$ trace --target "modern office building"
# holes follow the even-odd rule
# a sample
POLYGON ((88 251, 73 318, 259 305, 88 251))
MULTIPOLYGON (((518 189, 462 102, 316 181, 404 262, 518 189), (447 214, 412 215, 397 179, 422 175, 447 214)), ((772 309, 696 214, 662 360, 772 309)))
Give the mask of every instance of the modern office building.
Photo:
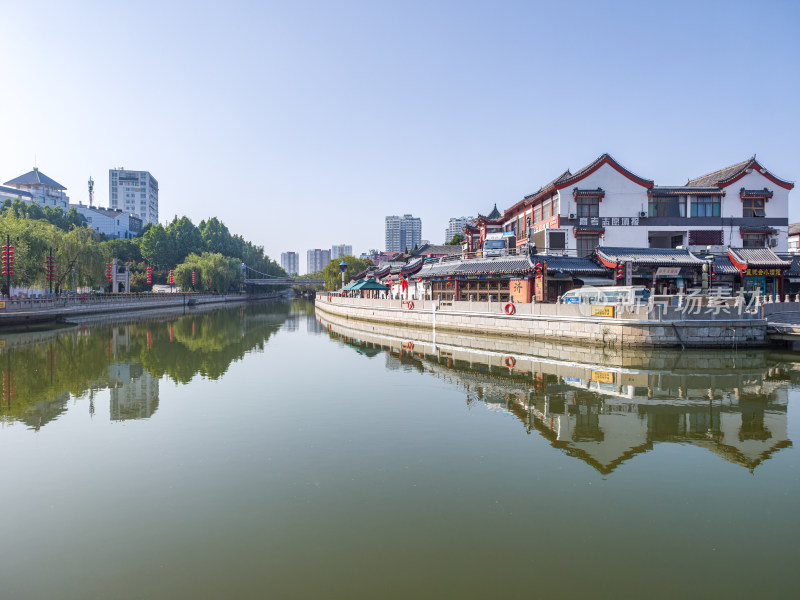
POLYGON ((331 251, 327 249, 311 249, 307 251, 307 273, 314 273, 323 270, 329 263, 331 259, 331 251))
POLYGON ((459 217, 455 218, 450 218, 445 235, 444 243, 448 243, 456 235, 463 234, 462 230, 465 226, 474 222, 475 218, 473 217, 459 217))
POLYGON ((333 245, 331 249, 331 260, 341 258, 345 256, 352 256, 352 245, 341 244, 337 245, 333 245))
POLYGON ((19 199, 26 202, 36 203, 43 207, 47 206, 52 208, 57 207, 66 212, 69 204, 69 199, 65 192, 66 188, 34 167, 32 171, 4 183, 7 187, 0 187, 0 201, 7 199, 19 199))
POLYGON ((297 252, 290 251, 281 253, 281 266, 288 275, 297 275, 299 272, 299 256, 297 252))
POLYGON ((421 218, 415 218, 410 214, 406 214, 401 217, 397 216, 387 216, 385 219, 385 246, 387 252, 401 252, 412 249, 421 244, 421 218))
POLYGON ((109 170, 109 204, 110 208, 132 213, 142 219, 143 223, 158 224, 158 182, 148 171, 134 171, 120 168, 109 170))

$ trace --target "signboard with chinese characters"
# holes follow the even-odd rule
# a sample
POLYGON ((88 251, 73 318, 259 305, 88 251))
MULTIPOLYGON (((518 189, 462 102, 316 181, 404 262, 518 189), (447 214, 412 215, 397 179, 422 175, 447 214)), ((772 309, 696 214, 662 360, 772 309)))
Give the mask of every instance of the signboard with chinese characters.
POLYGON ((6 303, 7 302, 3 301, 1 302, 0 303, 0 309, 5 309, 6 307, 6 303))
POLYGON ((603 305, 601 306, 591 306, 591 316, 606 317, 614 317, 614 306, 603 305))
POLYGON ((544 276, 537 276, 534 281, 535 281, 534 288, 536 302, 544 302, 544 276))
POLYGON ((679 277, 681 269, 680 267, 659 267, 656 271, 656 278, 675 278, 679 277))
POLYGON ((527 279, 511 279, 509 283, 509 297, 511 302, 516 303, 528 303, 528 299, 529 283, 527 279))
POLYGON ((599 226, 603 227, 616 226, 640 226, 640 217, 580 217, 578 220, 578 226, 599 226))
POLYGON ((555 215, 547 219, 537 223, 533 225, 533 229, 534 233, 541 231, 548 228, 558 228, 560 225, 560 215, 555 215))
POLYGON ((591 380, 603 383, 614 383, 614 373, 610 372, 596 371, 591 371, 591 380))
POLYGON ((745 276, 756 276, 760 277, 769 276, 782 276, 782 270, 777 268, 748 268, 745 272, 745 276))
POLYGON ((633 286, 633 266, 631 262, 625 262, 625 286, 633 286))

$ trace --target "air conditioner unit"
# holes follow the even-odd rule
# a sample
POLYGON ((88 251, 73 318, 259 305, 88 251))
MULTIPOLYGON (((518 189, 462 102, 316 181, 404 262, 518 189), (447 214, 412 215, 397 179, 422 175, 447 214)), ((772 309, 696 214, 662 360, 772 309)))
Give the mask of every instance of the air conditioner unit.
POLYGON ((568 218, 568 219, 573 220, 574 220, 577 218, 577 214, 575 213, 569 213, 568 218))
POLYGON ((639 218, 646 218, 648 215, 649 214, 645 211, 639 211, 638 216, 639 214, 639 218))
POLYGON ((776 247, 778 243, 778 240, 775 238, 770 238, 768 241, 769 248, 770 247, 776 247))

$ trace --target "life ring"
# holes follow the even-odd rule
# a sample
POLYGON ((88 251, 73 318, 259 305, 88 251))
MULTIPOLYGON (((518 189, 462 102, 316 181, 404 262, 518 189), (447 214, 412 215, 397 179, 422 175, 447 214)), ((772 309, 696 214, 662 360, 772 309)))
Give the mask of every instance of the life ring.
POLYGON ((506 356, 505 358, 504 356, 503 362, 506 367, 510 369, 514 367, 516 362, 514 358, 510 356, 506 356))
POLYGON ((406 347, 408 351, 413 351, 413 344, 410 340, 406 343, 406 347))
POLYGON ((513 315, 515 312, 515 307, 513 303, 509 302, 504 306, 504 310, 507 315, 513 315))
POLYGON ((330 293, 327 298, 329 302, 333 302, 332 301, 330 293))
POLYGON ((413 301, 409 300, 407 306, 408 309, 410 310, 414 308, 414 304, 413 301))

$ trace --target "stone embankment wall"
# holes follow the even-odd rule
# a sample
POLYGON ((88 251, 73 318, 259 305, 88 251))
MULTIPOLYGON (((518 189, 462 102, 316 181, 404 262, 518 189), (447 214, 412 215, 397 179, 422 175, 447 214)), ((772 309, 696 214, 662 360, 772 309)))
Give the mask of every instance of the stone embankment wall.
POLYGON ((332 315, 366 322, 389 323, 410 328, 433 329, 437 331, 522 338, 533 341, 548 340, 574 344, 586 344, 615 348, 626 346, 649 347, 712 347, 725 348, 770 345, 766 333, 766 322, 756 313, 746 312, 735 306, 686 308, 662 306, 615 307, 615 317, 588 316, 591 306, 548 304, 516 304, 512 315, 507 315, 502 303, 414 301, 410 309, 408 302, 401 300, 350 298, 322 293, 317 296, 315 303, 317 310, 332 315))
POLYGON ((109 313, 121 313, 133 311, 151 310, 198 305, 240 302, 277 297, 280 293, 253 296, 244 294, 149 294, 89 295, 36 299, 6 300, 6 308, 0 311, 0 326, 13 326, 23 324, 61 320, 73 317, 109 313))

